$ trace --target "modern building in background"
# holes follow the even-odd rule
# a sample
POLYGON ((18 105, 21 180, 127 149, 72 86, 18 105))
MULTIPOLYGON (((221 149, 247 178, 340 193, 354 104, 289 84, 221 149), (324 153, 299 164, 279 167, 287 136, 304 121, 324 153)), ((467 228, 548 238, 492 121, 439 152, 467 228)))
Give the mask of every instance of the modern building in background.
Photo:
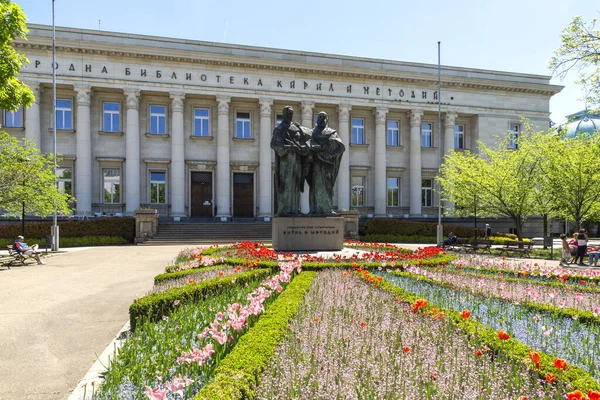
MULTIPOLYGON (((51 26, 29 25, 28 41, 17 41, 16 46, 31 62, 20 74, 36 95, 35 105, 15 113, 4 113, 2 124, 13 136, 30 138, 45 152, 52 152, 52 120, 57 119, 57 151, 62 155, 60 185, 76 197, 76 214, 132 214, 135 209, 146 206, 159 209, 161 215, 175 218, 204 217, 226 220, 233 218, 269 218, 274 214, 273 165, 274 155, 270 147, 271 136, 285 105, 294 106, 294 120, 312 128, 318 111, 328 112, 330 126, 337 130, 347 149, 342 159, 333 201, 338 210, 356 209, 364 216, 436 217, 439 203, 434 184, 443 155, 451 151, 474 150, 478 141, 492 143, 500 133, 517 137, 522 129, 521 116, 543 130, 549 126, 549 99, 563 87, 549 84, 550 76, 514 73, 445 66, 441 68, 441 139, 438 135, 437 65, 403 62, 78 29, 56 28, 57 115, 52 115, 51 26)), ((303 199, 304 211, 308 211, 308 194, 303 199)))

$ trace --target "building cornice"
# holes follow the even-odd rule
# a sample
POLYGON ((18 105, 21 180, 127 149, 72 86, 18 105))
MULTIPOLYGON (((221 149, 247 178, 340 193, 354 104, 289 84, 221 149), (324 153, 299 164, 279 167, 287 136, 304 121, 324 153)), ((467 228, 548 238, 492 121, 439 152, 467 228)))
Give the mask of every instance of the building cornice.
MULTIPOLYGON (((96 40, 87 41, 82 36, 79 41, 61 38, 56 52, 97 55, 112 57, 196 64, 246 70, 257 70, 330 77, 336 79, 352 79, 402 83, 431 87, 437 86, 437 74, 416 71, 420 69, 431 70, 433 65, 380 60, 302 52, 286 51, 309 57, 314 56, 329 61, 325 63, 294 62, 275 58, 277 54, 283 50, 164 38, 158 38, 147 36, 101 32, 103 37, 136 40, 138 44, 119 46, 125 50, 115 50, 113 43, 96 40), (160 47, 151 47, 152 39, 175 44, 170 48, 160 47), (262 51, 273 53, 275 57, 253 57, 243 54, 262 51), (205 49, 218 48, 221 52, 182 50, 183 45, 205 49), (361 66, 345 65, 344 60, 361 66), (335 64, 330 60, 340 60, 335 64)), ((451 75, 442 74, 442 87, 448 89, 515 92, 551 96, 561 91, 563 86, 548 84, 549 76, 523 74, 443 66, 442 71, 448 71, 451 75), (481 75, 498 76, 498 80, 472 77, 477 74, 481 75)), ((29 41, 17 40, 13 45, 26 53, 30 50, 51 51, 50 37, 30 35, 29 41)), ((59 28, 59 33, 87 35, 98 35, 98 32, 68 28, 59 28)), ((43 32, 49 27, 42 25, 30 25, 30 29, 43 32)))

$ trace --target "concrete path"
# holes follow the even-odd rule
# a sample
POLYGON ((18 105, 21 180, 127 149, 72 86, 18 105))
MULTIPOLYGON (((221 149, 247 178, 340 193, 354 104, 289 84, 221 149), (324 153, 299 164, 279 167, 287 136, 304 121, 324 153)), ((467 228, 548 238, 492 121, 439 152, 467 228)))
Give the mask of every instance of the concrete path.
POLYGON ((0 269, 0 399, 18 399, 37 400, 66 399, 94 362, 128 319, 128 308, 134 299, 142 296, 152 288, 153 277, 162 272, 167 264, 174 259, 182 246, 121 246, 90 248, 44 258, 46 265, 29 264, 25 267, 15 266, 10 270, 0 269))

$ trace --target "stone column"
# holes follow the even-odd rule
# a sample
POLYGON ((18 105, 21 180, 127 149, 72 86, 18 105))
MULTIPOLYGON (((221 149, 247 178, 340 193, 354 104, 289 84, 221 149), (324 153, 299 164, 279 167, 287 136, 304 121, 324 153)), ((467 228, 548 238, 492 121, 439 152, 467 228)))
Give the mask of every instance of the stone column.
POLYGON ((73 88, 77 92, 76 99, 77 110, 76 119, 76 152, 77 158, 76 162, 75 187, 75 196, 77 201, 76 212, 79 215, 86 213, 91 214, 92 209, 91 205, 92 201, 92 156, 91 133, 90 106, 92 88, 88 85, 77 85, 73 88))
POLYGON ((218 96, 217 99, 218 106, 217 139, 217 163, 216 170, 217 176, 216 181, 217 197, 216 201, 217 207, 217 212, 216 216, 225 221, 231 218, 231 209, 230 192, 231 188, 230 169, 230 152, 229 144, 230 140, 229 121, 229 106, 231 98, 218 96))
POLYGON ((171 180, 170 184, 171 190, 170 196, 171 202, 171 215, 175 221, 179 221, 181 217, 185 217, 185 163, 183 113, 185 93, 170 92, 172 117, 171 118, 171 180))
POLYGON ((444 127, 444 151, 443 156, 448 155, 451 150, 454 150, 454 134, 456 114, 455 112, 448 112, 445 114, 444 127))
POLYGON ((349 122, 349 118, 351 109, 351 105, 347 104, 342 104, 338 106, 339 116, 339 127, 338 132, 341 139, 346 148, 341 159, 337 180, 338 190, 338 211, 346 210, 350 210, 350 165, 349 161, 350 145, 349 122))
MULTIPOLYGON (((448 155, 452 149, 454 151, 454 140, 455 120, 457 115, 456 112, 448 112, 445 114, 444 127, 444 156, 448 155)), ((445 214, 451 213, 453 210, 453 203, 446 201, 442 202, 444 213, 445 214)))
POLYGON ((25 137, 29 140, 33 141, 38 148, 41 149, 41 130, 40 109, 40 105, 42 90, 42 88, 39 82, 33 82, 26 81, 25 83, 29 86, 35 97, 35 99, 31 106, 25 110, 25 137))
POLYGON ((421 216, 421 190, 422 186, 421 177, 421 118, 424 112, 420 109, 412 109, 410 117, 410 124, 411 128, 410 133, 410 160, 409 164, 410 172, 410 216, 421 216))
MULTIPOLYGON (((301 102, 301 110, 302 114, 301 125, 312 129, 315 125, 313 118, 313 111, 315 104, 314 102, 301 102)), ((309 196, 309 192, 310 188, 307 182, 304 182, 304 190, 301 194, 300 203, 301 209, 301 213, 306 214, 310 212, 309 196)))
POLYGON ((387 177, 386 142, 386 124, 388 108, 378 107, 375 111, 376 128, 375 141, 375 163, 374 167, 375 179, 375 217, 387 216, 387 177))
POLYGON ((127 215, 133 215, 136 209, 140 208, 140 143, 139 120, 139 101, 140 91, 136 89, 126 89, 124 93, 126 97, 126 105, 127 121, 125 135, 126 156, 125 169, 125 185, 123 185, 125 193, 125 209, 127 215))
POLYGON ((272 176, 271 149, 270 145, 272 133, 272 109, 273 99, 259 99, 260 109, 260 133, 259 162, 259 184, 260 188, 259 203, 259 217, 269 220, 272 215, 272 176))

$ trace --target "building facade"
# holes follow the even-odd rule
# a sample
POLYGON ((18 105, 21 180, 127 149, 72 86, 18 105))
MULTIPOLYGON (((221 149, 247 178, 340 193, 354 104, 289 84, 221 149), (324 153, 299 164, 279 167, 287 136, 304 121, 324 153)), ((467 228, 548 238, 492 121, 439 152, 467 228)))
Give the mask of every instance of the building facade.
MULTIPOLYGON (((3 125, 13 136, 31 138, 43 152, 53 152, 52 126, 56 119, 58 153, 62 155, 59 172, 61 187, 76 197, 76 214, 130 213, 143 206, 159 209, 161 215, 175 217, 215 217, 224 220, 237 217, 270 218, 274 213, 273 167, 274 155, 269 143, 284 106, 291 105, 295 109, 294 120, 312 128, 317 113, 324 110, 329 116, 329 125, 338 131, 347 148, 342 159, 333 199, 338 210, 356 209, 366 216, 436 217, 439 201, 433 187, 443 155, 450 151, 475 150, 477 141, 493 143, 497 134, 509 134, 516 139, 522 127, 522 116, 543 130, 549 125, 549 97, 561 90, 544 76, 452 67, 441 67, 441 97, 437 90, 437 66, 393 61, 66 28, 56 28, 56 59, 57 89, 56 116, 52 112, 52 75, 51 26, 29 25, 28 41, 14 44, 31 61, 20 75, 35 93, 36 103, 26 110, 3 114, 3 125), (438 127, 438 100, 441 104, 442 122, 438 127)), ((306 189, 302 201, 303 212, 308 212, 308 193, 306 189)))

